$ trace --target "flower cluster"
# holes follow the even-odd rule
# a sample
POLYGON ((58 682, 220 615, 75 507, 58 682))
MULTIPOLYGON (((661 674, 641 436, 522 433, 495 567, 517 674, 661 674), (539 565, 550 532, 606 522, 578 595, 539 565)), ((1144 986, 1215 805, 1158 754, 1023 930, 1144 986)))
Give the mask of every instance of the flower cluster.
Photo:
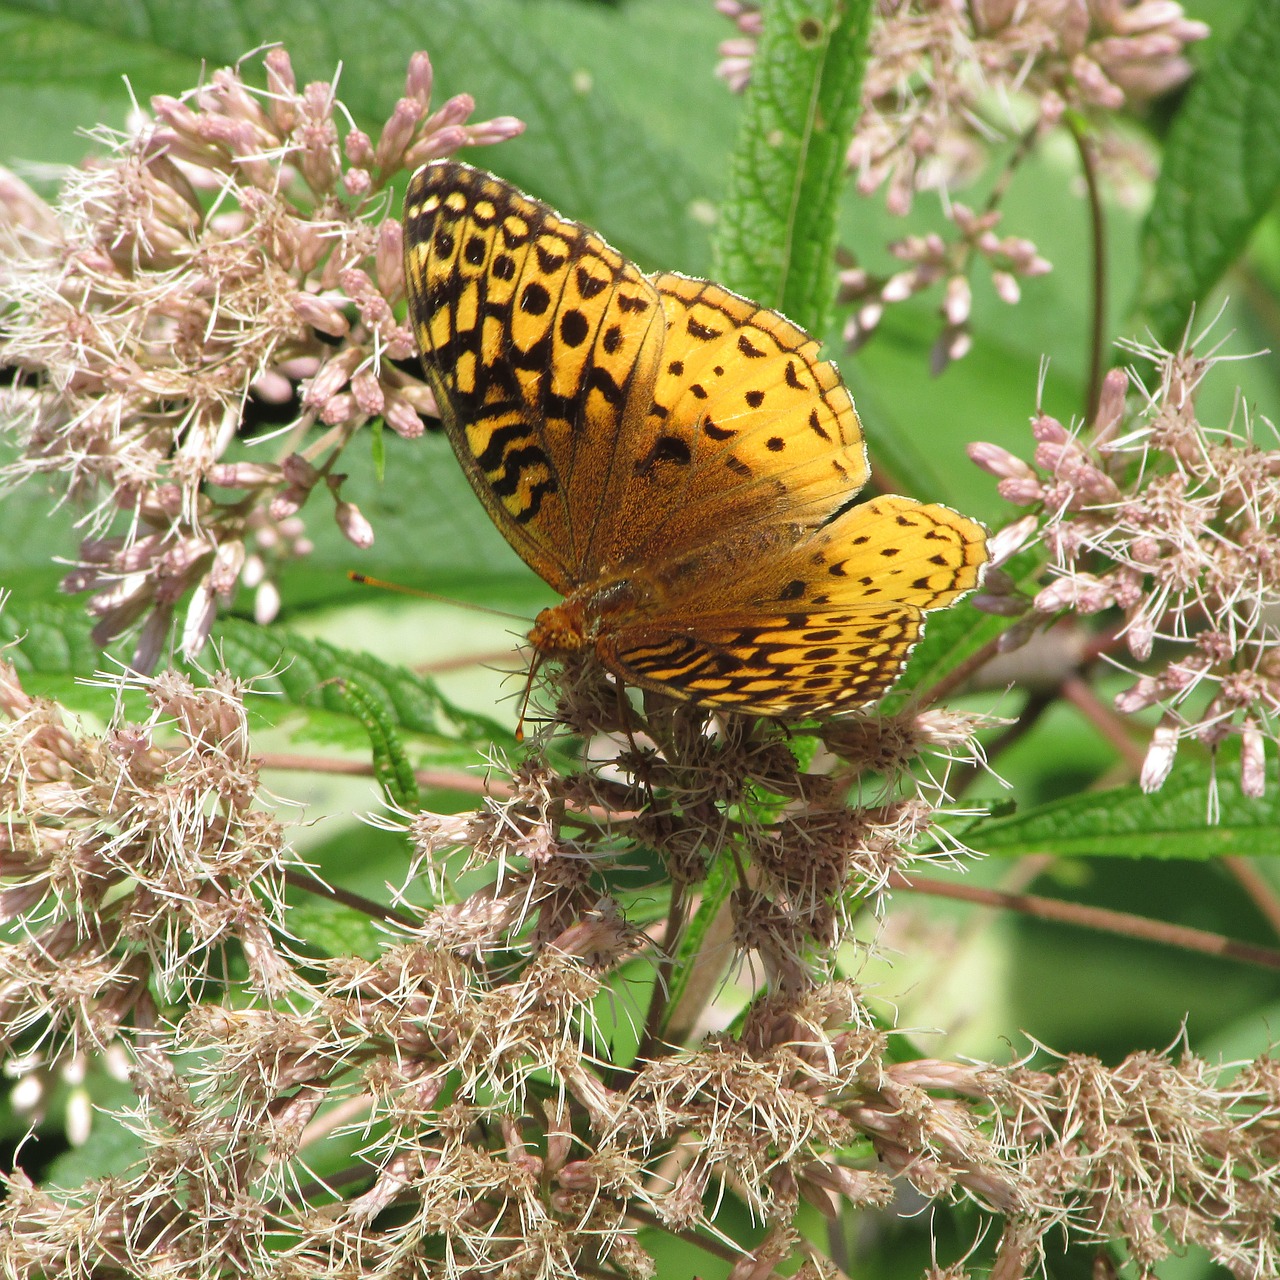
POLYGON ((1038 253, 1032 241, 1017 237, 999 237, 995 231, 1003 214, 993 209, 979 216, 957 201, 949 210, 959 236, 952 244, 936 233, 909 236, 888 246, 891 253, 905 264, 904 269, 887 276, 873 274, 856 265, 846 266, 839 273, 839 301, 855 307, 844 325, 844 340, 854 351, 867 341, 878 325, 887 305, 905 300, 936 285, 943 284, 943 300, 939 308, 944 323, 931 353, 931 368, 936 375, 950 362, 963 358, 972 346, 969 326, 972 298, 970 276, 975 260, 986 261, 996 295, 1007 304, 1016 304, 1022 295, 1019 279, 1047 274, 1052 265, 1038 253))
POLYGON ((10 663, 0 663, 0 813, 1 926, 0 959, 0 1040, 19 1079, 17 1105, 34 1111, 51 1071, 70 1084, 82 1081, 87 1057, 116 1052, 125 1029, 155 1029, 167 1004, 186 999, 221 966, 229 945, 240 949, 256 990, 279 995, 290 981, 273 937, 283 910, 284 843, 280 826, 257 803, 257 769, 250 753, 240 689, 233 680, 218 676, 205 689, 170 671, 145 685, 152 713, 142 724, 120 720, 100 737, 83 733, 54 705, 26 695, 10 663))
MULTIPOLYGON (((935 368, 967 351, 968 273, 975 253, 990 260, 996 294, 1008 303, 1018 300, 1017 277, 1041 274, 1049 266, 1025 240, 994 237, 998 203, 1013 171, 1039 139, 1061 124, 1068 111, 1098 127, 1100 155, 1132 160, 1133 146, 1106 128, 1109 115, 1138 106, 1182 84, 1192 72, 1184 48, 1209 34, 1205 24, 1187 18, 1174 0, 942 0, 879 0, 871 32, 860 114, 846 157, 864 196, 885 187, 889 212, 905 216, 919 191, 951 192, 1000 167, 989 206, 979 213, 944 199, 943 212, 957 228, 954 245, 934 236, 890 246, 911 268, 883 279, 853 268, 845 280, 846 297, 857 309, 845 335, 856 344, 867 339, 887 304, 901 301, 929 285, 946 282, 941 310, 944 328, 933 353, 935 368)), ((737 26, 738 35, 722 44, 718 73, 737 92, 746 86, 763 24, 758 0, 716 0, 716 7, 737 26)))
POLYGON ((1213 750, 1231 735, 1240 738, 1242 788, 1251 797, 1264 792, 1265 741, 1280 742, 1280 449, 1269 425, 1267 444, 1254 441, 1252 430, 1203 424, 1196 415, 1195 392, 1215 360, 1187 346, 1175 352, 1134 345, 1134 352, 1156 366, 1153 390, 1120 369, 1107 374, 1095 419, 1087 430, 1071 430, 1045 413, 1036 416, 1034 466, 990 443, 970 447, 972 460, 1000 478, 999 492, 1012 502, 1041 510, 1043 543, 1052 556, 1056 579, 1035 597, 1035 614, 1123 612, 1121 635, 1131 657, 1148 668, 1116 700, 1117 709, 1130 714, 1157 705, 1162 711, 1141 776, 1145 789, 1158 789, 1169 775, 1179 741, 1191 737, 1213 750), (1130 385, 1140 401, 1132 413, 1125 406, 1130 385))
POLYGON ((267 621, 277 609, 276 568, 309 548, 299 511, 314 489, 329 490, 338 527, 358 546, 373 541, 368 520, 341 495, 340 452, 361 425, 378 417, 403 436, 417 435, 436 408, 425 382, 398 366, 417 355, 411 332, 392 312, 404 289, 400 222, 387 200, 387 184, 397 173, 462 147, 501 141, 523 128, 511 117, 467 124, 475 103, 461 94, 431 110, 432 68, 425 53, 412 55, 405 90, 376 141, 352 125, 332 83, 296 84, 289 56, 278 47, 265 55, 265 88, 252 88, 237 70, 221 70, 181 98, 155 97, 150 118, 127 137, 107 138, 109 156, 69 175, 58 208, 48 209, 13 179, 0 183, 0 290, 7 329, 0 360, 25 375, 5 410, 19 425, 25 451, 9 477, 56 476, 65 493, 100 500, 67 590, 89 592, 101 644, 145 619, 133 665, 148 671, 160 655, 178 606, 186 599, 182 644, 189 656, 201 650, 218 606, 242 584, 256 591, 255 613, 267 621), (273 456, 248 459, 244 446, 254 404, 271 407, 284 424, 273 456))

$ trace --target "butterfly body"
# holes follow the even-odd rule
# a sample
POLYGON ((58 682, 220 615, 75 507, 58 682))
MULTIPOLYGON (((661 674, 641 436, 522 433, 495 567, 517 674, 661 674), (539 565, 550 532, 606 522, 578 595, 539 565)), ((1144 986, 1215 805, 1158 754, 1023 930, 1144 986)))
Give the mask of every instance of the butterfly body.
POLYGON ((450 441, 475 491, 512 546, 565 600, 541 612, 528 638, 540 653, 552 657, 589 649, 622 681, 705 705, 775 716, 833 715, 876 698, 895 681, 930 609, 942 607, 976 584, 987 557, 983 527, 944 507, 891 496, 851 505, 869 472, 860 422, 834 365, 818 359, 818 343, 783 317, 709 282, 668 273, 647 276, 593 233, 495 177, 455 161, 435 161, 417 172, 405 200, 406 270, 412 323, 450 441))

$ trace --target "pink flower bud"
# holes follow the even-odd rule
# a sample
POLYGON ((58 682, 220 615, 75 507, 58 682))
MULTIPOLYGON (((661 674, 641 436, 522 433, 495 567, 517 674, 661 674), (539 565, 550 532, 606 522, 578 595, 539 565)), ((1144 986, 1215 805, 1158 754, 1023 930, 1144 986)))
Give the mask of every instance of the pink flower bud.
POLYGON ((982 442, 975 442, 967 446, 967 452, 971 461, 994 476, 1035 480, 1037 475, 1026 462, 1002 447, 992 443, 982 442))
POLYGON ((407 380, 398 384, 397 391, 421 417, 440 417, 439 409, 431 388, 424 383, 416 380, 407 380))
POLYGON ((358 372, 353 378, 351 384, 352 394, 361 413, 370 416, 383 414, 385 402, 385 395, 376 375, 369 369, 358 372))
POLYGON ((284 404, 289 402, 293 394, 293 386, 289 379, 276 370, 268 369, 251 382, 250 387, 253 394, 260 402, 268 404, 284 404))
POLYGON ((260 625, 267 625, 277 617, 280 609, 281 599, 278 587, 272 579, 265 579, 255 592, 253 610, 255 621, 260 625))
POLYGON ((343 535, 357 547, 365 549, 374 543, 374 530, 355 504, 343 501, 337 504, 335 510, 335 519, 343 535))
POLYGON ((1124 631, 1125 640, 1131 654, 1141 662, 1149 658, 1153 647, 1155 635, 1155 621, 1145 614, 1139 614, 1132 619, 1124 631))
POLYGON ((383 129, 376 147, 374 164, 385 173, 391 172, 401 167, 404 155, 413 138, 418 125, 426 112, 426 105, 417 99, 406 97, 398 100, 383 129))
POLYGON ((896 273, 887 280, 880 290, 880 296, 884 303, 894 303, 904 301, 911 297, 918 289, 918 276, 916 270, 910 270, 896 273))
POLYGON ((1241 787, 1243 794, 1251 798, 1260 799, 1265 795, 1265 771, 1266 765, 1264 736, 1253 721, 1246 721, 1242 730, 1241 761, 1241 787))
POLYGON ((453 96, 436 112, 427 118, 422 127, 424 133, 434 132, 449 126, 464 124, 475 109, 475 102, 473 96, 464 93, 453 96))
POLYGON ((355 422, 360 413, 354 396, 346 392, 328 398, 320 409, 319 416, 321 422, 329 426, 345 425, 355 422))
POLYGON ((392 392, 387 394, 383 413, 384 421, 401 437, 407 439, 419 438, 424 432, 425 428, 423 421, 403 397, 392 392))
POLYGON ((342 181, 343 188, 347 195, 355 199, 364 198, 372 189, 372 179, 367 170, 360 168, 350 168, 343 173, 342 181))
POLYGON ((282 476, 280 468, 273 465, 242 461, 234 463, 217 463, 208 468, 207 477, 210 483, 226 488, 251 489, 267 487, 280 483, 282 476))
POLYGON ((234 589, 246 557, 246 552, 243 542, 237 538, 220 544, 214 558, 214 562, 207 579, 211 588, 215 594, 227 599, 234 589))
POLYGON ((505 141, 524 133, 526 126, 523 121, 513 116, 500 116, 466 127, 466 145, 474 146, 491 145, 505 141))
POLYGON ((407 324, 392 327, 391 333, 381 333, 385 346, 385 354, 388 359, 395 361, 412 359, 419 354, 416 340, 407 324))
POLYGON ((998 297, 1004 302, 1010 305, 1015 305, 1020 301, 1021 295, 1020 286, 1015 276, 1006 271, 998 270, 993 270, 991 277, 993 287, 998 297))
POLYGON ((1044 500, 1045 492, 1043 484, 1037 479, 1005 478, 996 485, 997 493, 1005 500, 1016 506, 1025 507, 1031 506, 1044 500))
POLYGON ((413 170, 430 160, 445 157, 467 144, 466 130, 460 126, 449 126, 431 132, 410 147, 404 156, 403 167, 413 170))
POLYGON ((367 169, 373 166, 375 153, 372 142, 368 134, 361 130, 352 128, 345 137, 343 147, 345 155, 349 163, 367 169))
POLYGON ((1059 578, 1037 593, 1034 602, 1035 609, 1042 614, 1054 613, 1074 607, 1080 591, 1087 585, 1092 585, 1096 580, 1086 574, 1078 574, 1059 578))
POLYGON ((1143 676, 1132 686, 1114 697, 1114 705, 1117 711, 1127 715, 1131 715, 1159 701, 1162 696, 1162 691, 1158 682, 1150 676, 1143 676))
POLYGON ((850 302, 860 297, 867 292, 871 279, 867 271, 860 267, 852 267, 841 271, 838 275, 839 300, 843 302, 850 302))
POLYGON ((346 385, 362 357, 362 353, 358 348, 348 347, 326 362, 306 385, 303 394, 303 402, 309 406, 322 406, 346 385))
POLYGON ((410 56, 405 88, 406 96, 416 99, 426 107, 429 103, 433 86, 433 68, 428 54, 423 51, 416 51, 410 56))
POLYGON ((294 295, 291 301, 292 307, 299 318, 321 332, 334 337, 344 337, 350 330, 350 323, 340 308, 331 300, 314 294, 302 292, 294 295))
POLYGON ((1143 791, 1149 794, 1160 789, 1170 774, 1176 754, 1179 738, 1176 728, 1166 725, 1156 726, 1140 775, 1140 784, 1143 791))
POLYGON ((942 315, 946 317, 947 325, 963 325, 969 318, 969 313, 973 306, 973 291, 969 287, 969 276, 953 275, 947 282, 946 294, 942 301, 942 315))
POLYGON ((296 91, 296 79, 288 52, 281 46, 268 51, 264 58, 269 93, 291 97, 296 91))
POLYGON ((1024 516, 1001 530, 988 541, 988 552, 992 567, 1004 564, 1034 536, 1040 523, 1036 516, 1024 516))
POLYGON ((403 227, 398 218, 386 218, 379 227, 375 263, 378 289, 384 297, 390 301, 398 300, 404 293, 403 252, 403 227))
POLYGON ((241 580, 247 588, 255 588, 263 581, 266 575, 266 566, 261 556, 256 553, 247 554, 241 574, 241 580))
POLYGON ((1081 52, 1072 60, 1071 69, 1077 84, 1087 102, 1108 110, 1118 110, 1124 106, 1125 98, 1123 91, 1111 81, 1099 65, 1081 52))
POLYGON ((863 333, 869 335, 879 323, 883 315, 884 309, 883 304, 877 301, 872 301, 857 310, 856 317, 858 326, 863 333))
POLYGON ((1070 440, 1070 434, 1059 421, 1043 413, 1038 413, 1032 424, 1032 433, 1035 439, 1039 441, 1063 444, 1070 440))
POLYGON ((1100 448, 1110 439, 1123 418, 1129 381, 1126 371, 1122 369, 1111 369, 1103 380, 1094 426, 1093 446, 1100 448))
POLYGON ((183 628, 181 647, 184 655, 189 661, 195 659, 203 648, 216 615, 216 596, 207 575, 197 587, 189 604, 183 628))

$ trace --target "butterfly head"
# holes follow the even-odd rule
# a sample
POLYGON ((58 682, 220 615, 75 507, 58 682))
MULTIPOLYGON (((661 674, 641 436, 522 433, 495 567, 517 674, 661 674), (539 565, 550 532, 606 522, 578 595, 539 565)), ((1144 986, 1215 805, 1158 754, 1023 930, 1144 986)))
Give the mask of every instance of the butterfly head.
POLYGON ((621 579, 569 596, 560 604, 543 609, 537 617, 528 638, 535 649, 546 656, 565 655, 576 652, 593 645, 602 632, 606 632, 622 618, 635 615, 642 593, 631 579, 621 579))

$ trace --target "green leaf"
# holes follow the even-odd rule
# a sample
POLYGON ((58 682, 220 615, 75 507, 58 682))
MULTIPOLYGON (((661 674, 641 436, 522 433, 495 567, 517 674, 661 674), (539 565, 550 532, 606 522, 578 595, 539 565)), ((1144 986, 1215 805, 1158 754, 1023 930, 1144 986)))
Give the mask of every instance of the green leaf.
POLYGON ((1280 187, 1280 76, 1280 0, 1255 0, 1250 15, 1193 86, 1171 129, 1143 243, 1144 270, 1137 303, 1147 323, 1165 345, 1177 343, 1192 311, 1242 250, 1253 229, 1270 208, 1280 187))
POLYGON ((386 941, 386 929, 367 915, 344 904, 321 897, 308 896, 290 904, 288 916, 290 929, 294 936, 305 941, 308 946, 321 955, 332 957, 357 955, 371 961, 378 956, 386 941))
MULTIPOLYGON (((643 123, 618 109, 605 86, 582 90, 555 43, 540 37, 518 0, 346 0, 340 5, 314 5, 304 9, 279 0, 244 6, 198 0, 169 0, 142 7, 119 0, 5 0, 10 14, 29 14, 25 27, 47 24, 50 45, 68 42, 66 59, 45 58, 48 67, 57 71, 79 46, 106 38, 124 69, 135 63, 141 73, 135 82, 141 100, 154 91, 146 73, 161 67, 165 92, 173 92, 171 67, 181 56, 192 60, 191 84, 198 78, 200 59, 215 66, 230 64, 262 45, 281 41, 291 54, 299 84, 332 77, 341 63, 339 93, 361 126, 376 138, 402 91, 409 53, 420 48, 430 54, 436 74, 435 105, 462 91, 477 99, 476 121, 495 115, 518 115, 529 127, 521 138, 471 155, 581 219, 604 228, 630 256, 684 271, 704 271, 708 256, 707 229, 690 214, 696 197, 705 195, 705 185, 677 153, 650 140, 643 123)), ((258 78, 257 59, 247 59, 245 75, 258 78)), ((101 77, 106 59, 94 60, 94 73, 101 77)))
POLYGON ((485 717, 466 712, 448 703, 431 681, 363 652, 346 650, 278 628, 268 628, 228 617, 213 628, 212 641, 228 670, 254 683, 256 689, 280 693, 293 706, 322 708, 342 716, 353 712, 343 684, 357 684, 367 698, 375 698, 386 713, 388 729, 443 740, 461 739, 467 743, 497 741, 514 746, 512 733, 485 717))
MULTIPOLYGON (((512 750, 515 745, 511 732, 488 718, 459 709, 442 696, 432 681, 362 652, 347 650, 276 627, 264 627, 234 618, 224 618, 212 629, 212 652, 219 655, 217 663, 241 679, 252 681, 256 690, 278 696, 251 704, 256 711, 268 707, 322 710, 349 722, 356 713, 343 685, 358 685, 364 700, 375 699, 388 735, 417 734, 431 750, 463 743, 469 755, 475 744, 496 742, 512 750)), ((96 669, 110 669, 111 661, 89 639, 91 623, 77 603, 33 604, 11 599, 0 616, 0 643, 18 641, 3 654, 23 674, 86 676, 96 669)), ((98 708, 102 691, 90 689, 68 701, 73 709, 86 702, 98 708)), ((359 719, 364 726, 368 709, 363 702, 359 719)), ((207 656, 203 666, 214 665, 207 656)))
POLYGON ((372 749, 375 776, 389 802, 405 812, 414 812, 421 806, 421 798, 412 767, 395 728, 389 706, 363 686, 358 680, 348 677, 338 683, 352 712, 365 728, 372 749))
POLYGON ((822 334, 834 292, 836 218, 846 149, 857 114, 871 7, 870 0, 775 0, 766 8, 764 28, 756 55, 716 243, 717 276, 759 303, 778 308, 811 333, 822 334))
POLYGON ((1280 794, 1273 788, 1260 800, 1243 795, 1235 763, 1220 767, 1216 778, 1202 765, 1175 770, 1161 790, 1148 796, 1136 785, 1064 798, 1015 816, 982 823, 964 833, 965 843, 984 853, 1013 856, 1029 853, 1048 853, 1060 856, 1205 859, 1231 854, 1272 855, 1280 846, 1280 794), (1210 786, 1217 786, 1220 820, 1211 826, 1206 817, 1210 786))

